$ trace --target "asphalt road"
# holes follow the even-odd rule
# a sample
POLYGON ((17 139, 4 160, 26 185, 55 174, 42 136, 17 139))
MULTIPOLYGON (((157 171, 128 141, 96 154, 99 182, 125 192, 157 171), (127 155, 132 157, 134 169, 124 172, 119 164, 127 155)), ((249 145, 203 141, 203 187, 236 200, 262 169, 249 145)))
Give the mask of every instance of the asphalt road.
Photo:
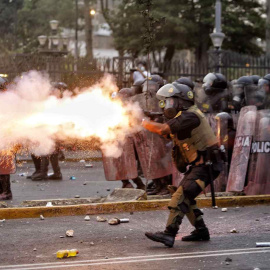
MULTIPOLYGON (((33 181, 29 179, 26 179, 26 176, 19 176, 23 174, 31 175, 34 171, 34 167, 33 163, 23 163, 17 167, 17 172, 11 176, 11 187, 13 194, 13 201, 7 201, 9 205, 17 205, 26 200, 56 199, 65 198, 73 198, 78 194, 81 198, 90 197, 95 197, 106 196, 112 192, 116 188, 120 188, 122 185, 121 181, 106 181, 103 168, 103 164, 100 160, 99 162, 88 162, 84 163, 80 162, 68 162, 60 163, 61 170, 63 175, 63 180, 51 180, 33 181), (92 168, 85 167, 85 164, 93 164, 92 168), (70 180, 70 176, 75 176, 77 180, 70 180)), ((52 173, 51 166, 49 168, 49 173, 52 173)))
MULTIPOLYGON (((151 270, 160 269, 172 270, 185 269, 197 269, 214 270, 224 269, 251 270, 258 269, 263 270, 270 269, 270 248, 256 248, 256 242, 270 242, 270 206, 255 206, 253 207, 228 208, 228 212, 221 212, 221 209, 204 209, 205 219, 211 233, 211 241, 207 242, 191 243, 181 242, 181 237, 189 233, 192 228, 185 219, 174 247, 168 248, 161 244, 151 241, 144 236, 144 232, 151 230, 155 231, 163 230, 168 213, 167 211, 142 212, 133 214, 127 213, 117 214, 117 217, 128 217, 131 222, 114 226, 104 223, 97 222, 95 216, 91 216, 90 221, 85 221, 83 216, 38 219, 8 220, 0 225, 0 269, 36 269, 77 269, 81 270, 88 269, 102 270, 147 269, 151 270), (57 259, 55 252, 60 249, 72 249, 73 247, 79 250, 78 256, 73 258, 57 259), (69 228, 74 230, 74 237, 67 237, 61 238, 69 228), (239 232, 237 233, 229 232, 234 228, 239 232), (226 263, 227 258, 232 260, 226 263)), ((116 216, 116 214, 104 216, 108 218, 116 216)))

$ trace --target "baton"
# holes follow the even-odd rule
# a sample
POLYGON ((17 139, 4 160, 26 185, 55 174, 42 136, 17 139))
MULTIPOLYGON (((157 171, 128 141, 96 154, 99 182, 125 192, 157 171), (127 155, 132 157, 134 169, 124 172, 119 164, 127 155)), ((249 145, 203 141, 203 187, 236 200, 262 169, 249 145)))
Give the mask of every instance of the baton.
POLYGON ((215 194, 213 179, 212 163, 210 160, 206 162, 206 166, 207 165, 209 169, 210 181, 211 194, 212 200, 212 207, 216 207, 215 194))

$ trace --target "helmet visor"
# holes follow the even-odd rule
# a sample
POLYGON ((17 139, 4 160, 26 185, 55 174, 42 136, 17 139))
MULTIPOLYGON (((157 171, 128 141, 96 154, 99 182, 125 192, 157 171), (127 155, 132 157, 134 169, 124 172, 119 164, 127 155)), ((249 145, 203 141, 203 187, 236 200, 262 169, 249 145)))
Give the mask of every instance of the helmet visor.
POLYGON ((175 94, 179 94, 181 92, 172 84, 167 84, 165 85, 158 90, 156 94, 157 99, 161 100, 165 100, 167 98, 174 96, 175 94))

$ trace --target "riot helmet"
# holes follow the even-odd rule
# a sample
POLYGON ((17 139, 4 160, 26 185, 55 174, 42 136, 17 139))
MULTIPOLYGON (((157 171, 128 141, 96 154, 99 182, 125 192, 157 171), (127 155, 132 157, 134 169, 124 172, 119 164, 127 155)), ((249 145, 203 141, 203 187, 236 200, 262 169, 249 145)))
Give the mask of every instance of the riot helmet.
POLYGON ((192 80, 187 77, 181 77, 179 78, 174 82, 180 83, 178 84, 183 84, 189 86, 193 91, 195 86, 192 80))
POLYGON ((145 79, 143 79, 135 81, 131 88, 133 92, 133 95, 140 94, 142 93, 142 86, 145 81, 145 79))
POLYGON ((253 83, 253 84, 258 85, 258 81, 259 81, 261 77, 258 75, 251 75, 250 78, 252 79, 253 83))
POLYGON ((68 87, 66 86, 68 85, 63 82, 54 82, 53 84, 54 88, 58 89, 62 91, 67 90, 68 87))
POLYGON ((160 87, 162 87, 164 84, 164 82, 161 76, 157 75, 152 75, 151 77, 147 78, 143 84, 143 90, 142 90, 144 93, 148 91, 152 94, 156 94, 156 93, 160 87))
POLYGON ((156 96, 160 101, 161 106, 164 110, 164 116, 169 119, 171 119, 175 117, 179 111, 187 110, 188 108, 194 104, 194 96, 191 88, 186 85, 177 83, 178 82, 175 82, 171 84, 167 84, 160 88, 157 93, 156 96))
POLYGON ((215 94, 217 92, 221 92, 227 88, 227 81, 224 75, 220 73, 210 73, 206 75, 203 80, 203 86, 202 86, 206 94, 209 95, 215 94))
POLYGON ((133 93, 131 88, 122 88, 117 94, 116 96, 123 100, 125 100, 132 96, 133 94, 133 93))

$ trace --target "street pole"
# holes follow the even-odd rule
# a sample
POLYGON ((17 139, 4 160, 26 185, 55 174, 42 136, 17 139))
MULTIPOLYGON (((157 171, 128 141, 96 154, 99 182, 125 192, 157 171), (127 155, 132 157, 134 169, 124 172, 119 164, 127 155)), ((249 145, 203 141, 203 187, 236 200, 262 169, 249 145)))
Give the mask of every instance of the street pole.
POLYGON ((77 72, 77 68, 78 54, 78 0, 75 0, 75 7, 76 5, 75 10, 76 8, 75 15, 75 20, 76 18, 75 25, 75 56, 74 71, 77 72))
POLYGON ((266 5, 267 14, 266 21, 266 55, 269 56, 270 56, 270 0, 267 0, 266 5))

